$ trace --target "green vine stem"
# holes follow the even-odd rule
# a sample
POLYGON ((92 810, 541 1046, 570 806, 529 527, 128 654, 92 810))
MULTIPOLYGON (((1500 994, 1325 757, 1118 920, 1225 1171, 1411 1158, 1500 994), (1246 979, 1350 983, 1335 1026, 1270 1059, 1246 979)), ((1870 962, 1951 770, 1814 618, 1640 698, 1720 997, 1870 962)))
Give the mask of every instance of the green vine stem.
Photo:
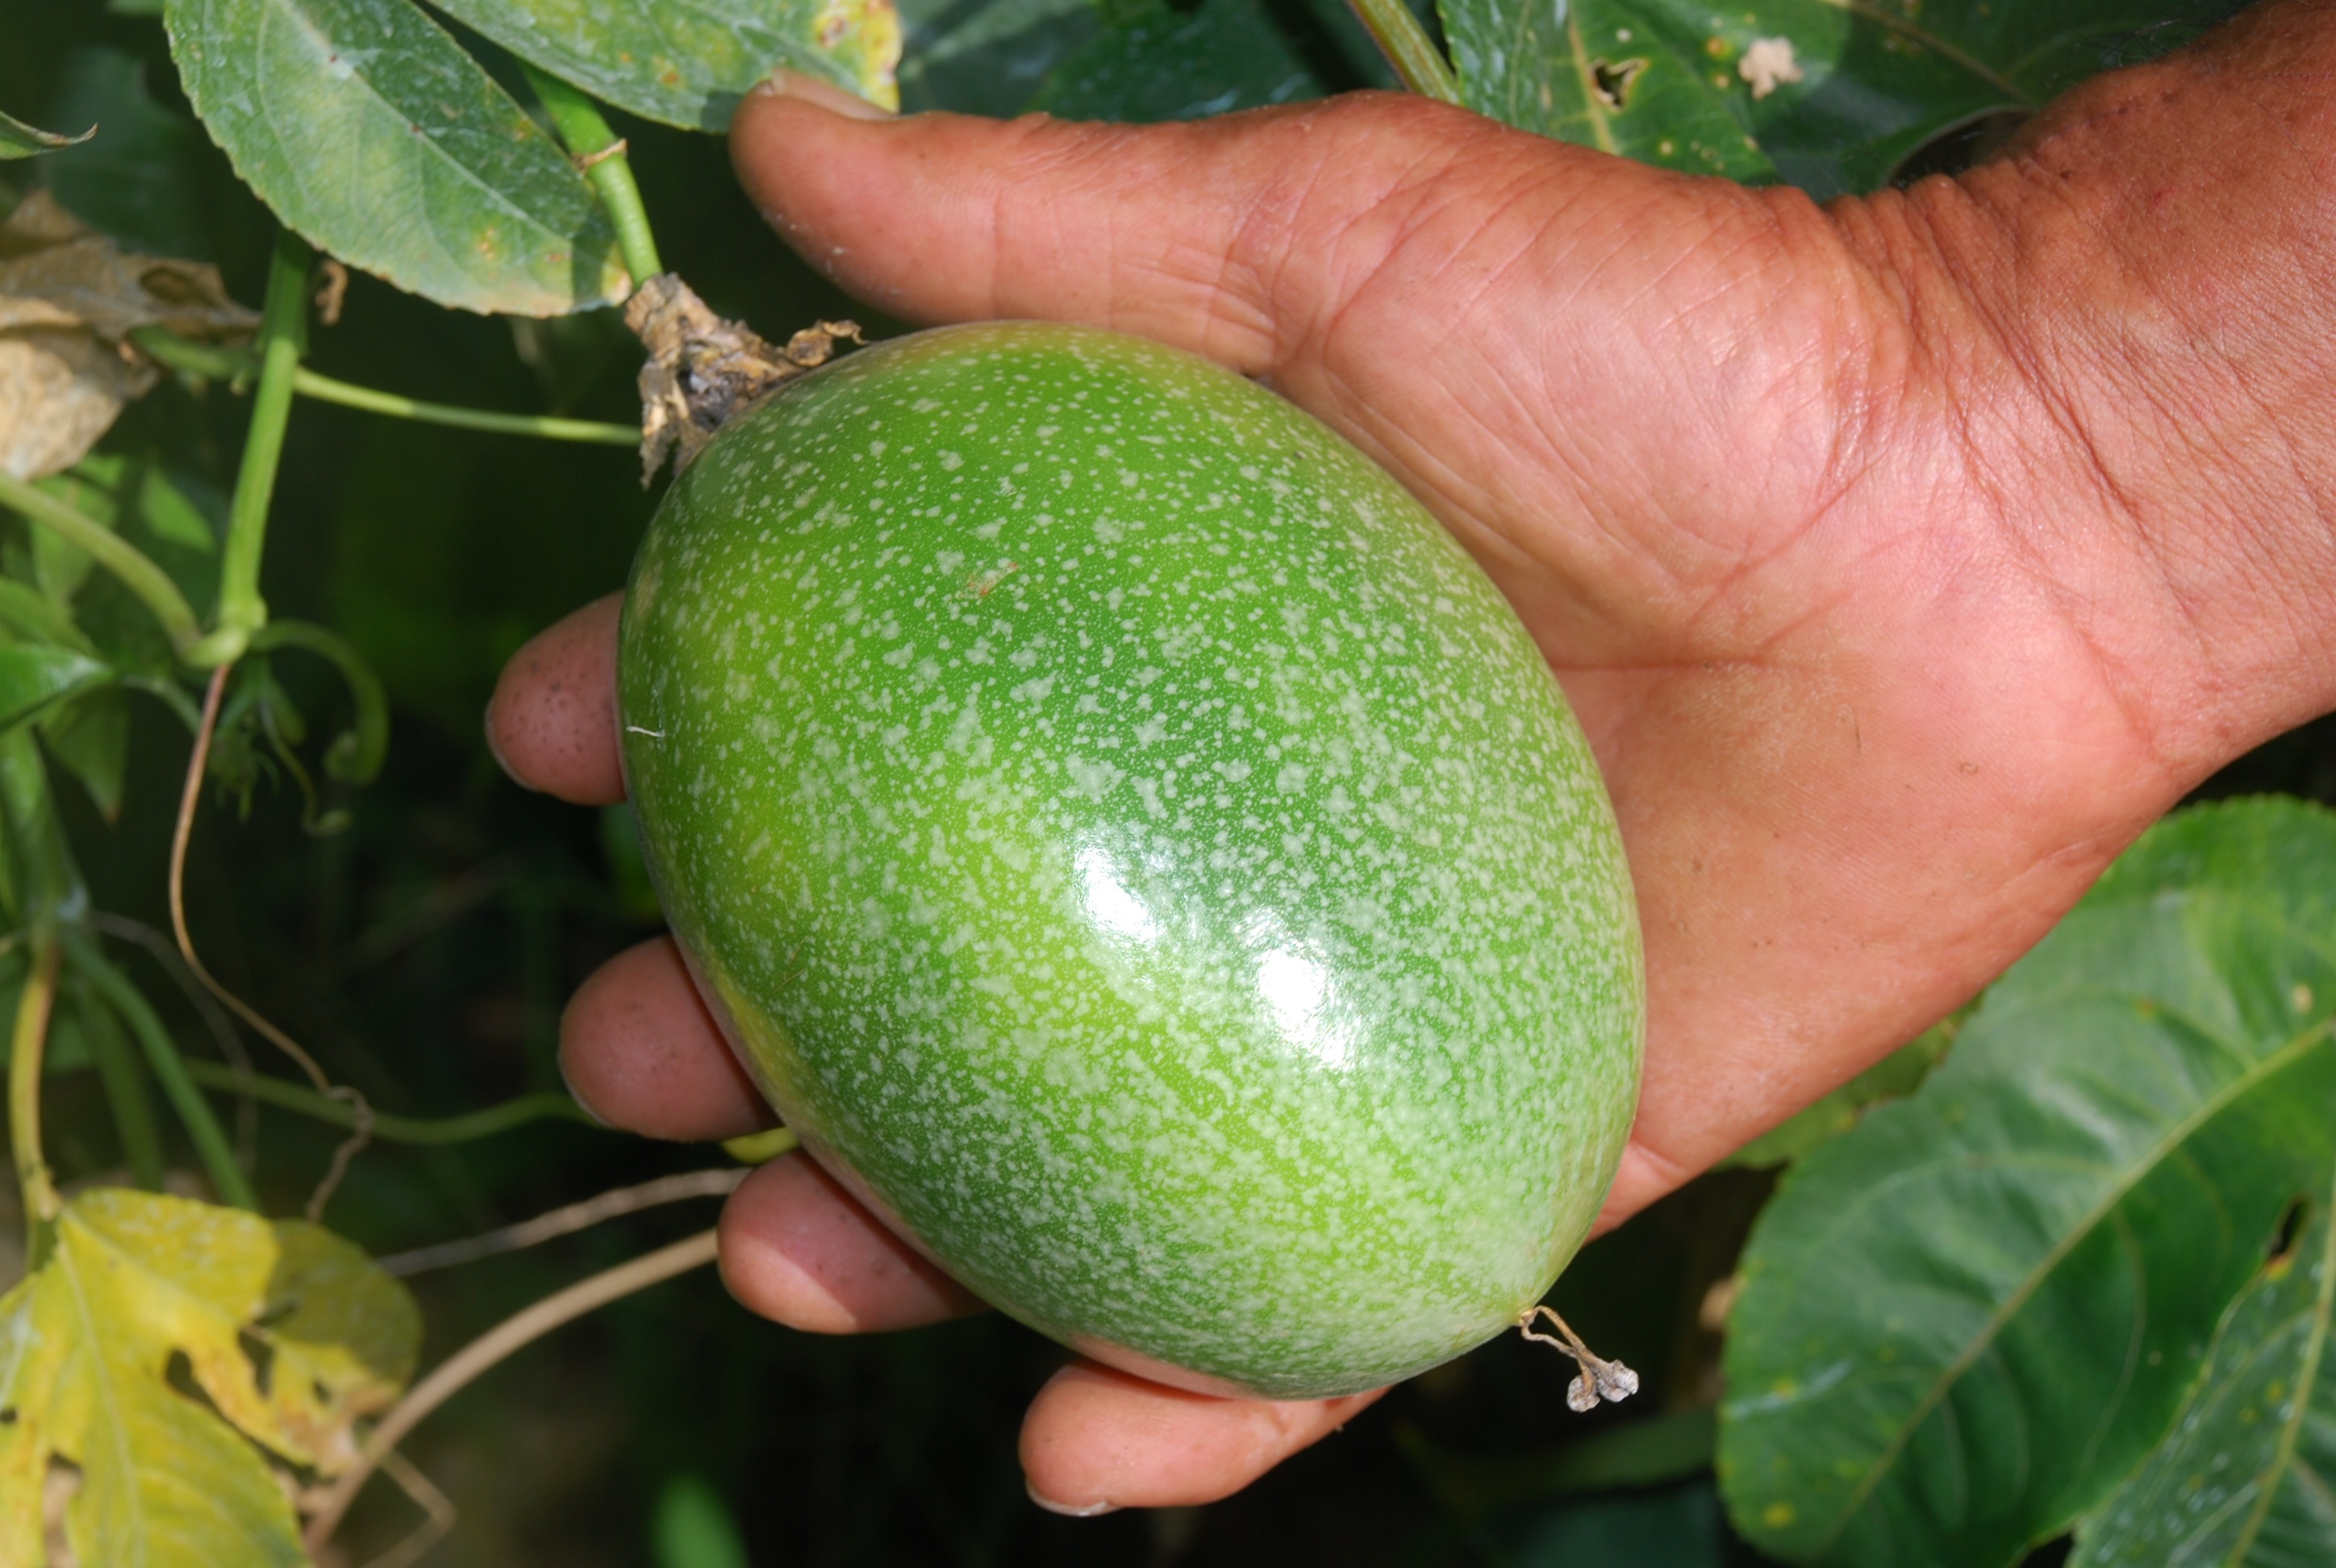
MULTIPOLYGON (((450 1144, 476 1140, 538 1121, 562 1121, 591 1126, 589 1117, 567 1096, 545 1092, 524 1096, 465 1115, 434 1119, 403 1117, 375 1111, 369 1126, 373 1135, 381 1141, 416 1144, 450 1144)), ((215 1091, 246 1093, 260 1102, 346 1129, 355 1125, 355 1111, 346 1101, 327 1097, 300 1085, 264 1075, 242 1075, 225 1066, 196 1060, 185 1063, 186 1071, 196 1083, 215 1091)))
POLYGON ((268 616, 258 585, 269 509, 285 440, 296 371, 306 346, 309 279, 314 254, 306 241, 288 229, 277 233, 266 289, 258 342, 260 367, 244 451, 230 506, 215 630, 186 652, 190 661, 201 665, 231 665, 268 616))
POLYGON ((152 613, 178 651, 185 655, 202 637, 200 620, 172 579, 155 562, 114 532, 44 491, 0 472, 0 502, 79 548, 118 578, 152 613))
MULTIPOLYGON (((638 428, 609 423, 471 409, 411 398, 337 380, 301 366, 293 376, 294 393, 319 401, 394 417, 485 432, 636 448, 639 441, 638 428)), ((252 351, 193 342, 155 326, 135 329, 128 336, 134 345, 162 365, 232 383, 246 380, 256 372, 259 361, 252 351)))
POLYGON ((389 731, 389 710, 385 692, 379 678, 349 642, 325 628, 307 621, 277 620, 253 633, 250 650, 261 653, 280 648, 297 648, 321 657, 335 667, 349 688, 355 714, 350 729, 336 737, 325 752, 324 765, 328 775, 336 780, 361 784, 375 779, 385 760, 389 731))
POLYGON ((89 938, 68 928, 61 939, 76 973, 85 979, 137 1038, 148 1064, 187 1132, 214 1190, 222 1203, 256 1213, 259 1205, 248 1180, 235 1159, 231 1144, 190 1075, 189 1067, 164 1025, 135 985, 106 959, 89 938))
POLYGON ((161 1191, 165 1172, 163 1149, 144 1073, 112 1010, 88 997, 85 979, 77 998, 76 1013, 108 1102, 124 1156, 136 1185, 146 1191, 161 1191))
POLYGON ((597 191, 616 229, 619 248, 636 288, 664 270, 623 141, 616 137, 592 100, 567 83, 522 62, 521 68, 552 121, 558 134, 597 191))
POLYGON ((14 1023, 8 1085, 8 1117, 13 1155, 22 1195, 26 1225, 26 1265, 28 1272, 44 1262, 54 1243, 55 1220, 62 1206, 42 1152, 40 1096, 44 1051, 59 967, 59 950, 54 936, 44 933, 35 939, 31 970, 22 991, 14 1023))
POLYGON ((1448 103, 1459 104, 1463 102, 1458 83, 1450 65, 1404 0, 1349 0, 1350 7, 1408 91, 1448 103))
POLYGON ((296 378, 295 391, 316 399, 372 413, 462 428, 631 448, 638 446, 638 428, 611 423, 468 409, 424 402, 346 383, 303 369, 296 378))

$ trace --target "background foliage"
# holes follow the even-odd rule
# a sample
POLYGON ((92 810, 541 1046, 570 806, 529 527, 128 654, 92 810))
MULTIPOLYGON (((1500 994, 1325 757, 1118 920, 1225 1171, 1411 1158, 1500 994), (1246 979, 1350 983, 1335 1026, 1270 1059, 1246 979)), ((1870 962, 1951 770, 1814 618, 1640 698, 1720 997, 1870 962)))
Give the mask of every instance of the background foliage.
MULTIPOLYGON (((1012 1443, 1022 1407, 1061 1352, 996 1318, 866 1341, 811 1340, 751 1320, 702 1271, 601 1312, 488 1375, 407 1445, 462 1513, 432 1563, 1740 1563, 1765 1559, 1967 1563, 2166 1562, 2177 1535, 2214 1562, 2312 1562, 2334 1530, 2302 1478, 2336 1456, 2336 1398, 2321 1372, 2330 1318, 2331 1006, 2336 1004, 2336 829, 2293 804, 2204 814, 2160 833, 1979 1009, 1584 1252, 1552 1299, 1593 1343, 1646 1375, 1641 1399, 1582 1419, 1562 1411, 1570 1363, 1507 1339, 1401 1388, 1348 1431, 1212 1508, 1063 1522, 1026 1503, 1012 1443)), ((396 712, 388 771, 366 791, 326 790, 347 831, 311 838, 295 781, 254 742, 242 810, 208 811, 190 862, 191 915, 213 967, 388 1114, 447 1115, 560 1085, 552 1049, 564 996, 599 960, 656 926, 626 822, 529 797, 501 778, 478 721, 500 662, 535 629, 618 583, 650 504, 628 451, 436 429, 302 401, 278 487, 265 581, 274 609, 337 628, 383 677, 396 712)), ((1671 165, 1839 192, 1954 164, 2068 82, 2181 43, 2228 8, 2215 3, 1767 0, 1740 12, 1666 0, 1452 0, 1441 18, 1466 102, 1524 126, 1671 165)), ((244 56, 177 65, 146 0, 14 6, 0 29, 0 143, 102 126, 91 141, 0 168, 10 196, 37 186, 130 248, 218 263, 235 299, 261 298, 275 222, 190 112, 209 93, 272 94, 372 174, 313 190, 248 158, 242 174, 329 248, 472 307, 559 310, 612 292, 610 242, 589 190, 535 124, 508 118, 506 145, 412 144, 391 122, 336 117, 329 73, 244 56), (411 274, 362 200, 367 178, 435 189, 485 161, 533 196, 540 232, 498 228, 461 200, 433 206, 450 255, 502 243, 534 261, 411 274)), ((910 0, 901 104, 1137 119, 1194 116, 1394 82, 1361 26, 1332 0, 910 0)), ((720 310, 774 332, 862 308, 838 297, 771 239, 729 179, 714 129, 754 68, 709 45, 660 93, 596 68, 560 6, 462 0, 374 71, 485 104, 528 101, 512 46, 613 102, 669 265, 720 310)), ((631 422, 638 348, 611 311, 498 317, 443 309, 360 272, 307 362, 326 375, 452 403, 631 422)), ((335 1229, 380 1255, 474 1232, 617 1183, 719 1163, 718 1154, 542 1122, 461 1147, 368 1150, 334 1203, 335 1229)), ((163 706, 112 694, 47 735, 63 821, 98 907, 162 927, 161 878, 186 732, 163 706)), ((222 384, 172 379, 127 410, 78 502, 112 516, 203 605, 248 405, 222 384)), ((426 1366, 529 1300, 707 1222, 690 1209, 642 1215, 533 1251, 418 1278, 426 1366)), ((83 1187, 136 1174, 105 1086, 102 1010, 64 1009, 46 1093, 50 1159, 83 1187)), ((297 1213, 338 1135, 269 1110, 235 1129, 268 1213, 297 1213)), ((2318 725, 2264 749, 2205 791, 2336 799, 2336 733, 2318 725)), ((264 38, 290 20, 413 31, 401 0, 189 0, 222 34, 264 38)), ((278 657, 262 696, 326 735, 345 698, 312 661, 278 657)), ((157 967, 134 971, 190 1055, 217 1058, 206 1020, 157 967)), ((774 54, 866 86, 865 60, 793 52, 812 13, 769 5, 774 54)), ((146 623, 102 574, 75 601, 109 650, 146 623)), ((377 1485, 352 1523, 353 1561, 404 1534, 407 1507, 377 1485)), ((25 581, 75 568, 13 519, 0 544, 25 581)), ((158 1122, 175 1183, 198 1162, 167 1116, 158 1122)), ((74 669, 52 658, 24 677, 70 687, 74 669)))

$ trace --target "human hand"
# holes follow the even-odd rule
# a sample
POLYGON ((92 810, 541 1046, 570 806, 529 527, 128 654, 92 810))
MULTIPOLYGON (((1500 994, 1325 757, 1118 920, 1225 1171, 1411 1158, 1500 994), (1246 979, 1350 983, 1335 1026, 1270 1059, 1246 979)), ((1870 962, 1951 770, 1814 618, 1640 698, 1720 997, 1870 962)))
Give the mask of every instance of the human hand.
MULTIPOLYGON (((841 117, 818 95, 750 100, 733 131, 740 174, 784 234, 854 290, 914 319, 1037 315, 1146 333, 1264 377, 1387 464, 1477 555, 1548 654, 1597 750, 1623 825, 1647 935, 1650 1021, 1645 1096, 1605 1217, 1611 1224, 1849 1076, 1971 995, 2041 935, 2123 845, 2217 764, 2330 705, 2330 646, 2312 599, 2331 579, 2330 375, 2315 359, 2331 298, 2322 162, 2336 136, 2296 61, 2336 53, 2314 5, 2262 10, 2185 58, 2097 82, 2054 109, 2001 161, 1967 177, 1818 210, 1799 195, 1684 180, 1494 127, 1428 102, 1383 97, 1152 129, 841 117)), ((1061 1506, 1197 1503, 1234 1489, 1368 1398, 1281 1405, 1197 1399, 1082 1364, 1042 1392, 1024 1433, 1033 1492, 1061 1506)), ((973 1304, 797 1158, 757 1173, 725 1213, 724 1271, 742 1300, 784 1321, 828 1331, 905 1326, 973 1304)), ((569 1009, 562 1056, 580 1099, 614 1123, 663 1136, 726 1136, 767 1118, 664 945, 651 943, 593 977, 569 1009)), ((612 599, 546 633, 507 672, 490 726, 517 777, 574 800, 616 798, 612 599)))

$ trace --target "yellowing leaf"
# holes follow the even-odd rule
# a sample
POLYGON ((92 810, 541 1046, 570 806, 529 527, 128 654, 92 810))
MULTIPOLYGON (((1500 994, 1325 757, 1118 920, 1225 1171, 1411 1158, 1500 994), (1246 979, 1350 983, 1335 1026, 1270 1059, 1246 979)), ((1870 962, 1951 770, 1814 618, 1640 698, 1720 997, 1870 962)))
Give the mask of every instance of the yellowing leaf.
POLYGON ((873 103, 896 111, 900 107, 896 73, 902 49, 902 29, 893 0, 824 0, 813 21, 813 36, 819 49, 851 75, 855 91, 873 103))
POLYGON ((54 1256, 0 1301, 0 1568, 41 1563, 41 1485, 54 1458, 78 1466, 82 1483, 66 1514, 66 1534, 79 1563, 171 1568, 223 1563, 289 1565, 306 1563, 288 1495, 253 1440, 288 1461, 330 1475, 356 1459, 354 1423, 391 1405, 413 1370, 420 1324, 411 1297, 355 1249, 317 1227, 128 1190, 102 1189, 77 1196, 60 1217, 54 1256), (211 1410, 181 1390, 181 1371, 209 1399, 211 1410))

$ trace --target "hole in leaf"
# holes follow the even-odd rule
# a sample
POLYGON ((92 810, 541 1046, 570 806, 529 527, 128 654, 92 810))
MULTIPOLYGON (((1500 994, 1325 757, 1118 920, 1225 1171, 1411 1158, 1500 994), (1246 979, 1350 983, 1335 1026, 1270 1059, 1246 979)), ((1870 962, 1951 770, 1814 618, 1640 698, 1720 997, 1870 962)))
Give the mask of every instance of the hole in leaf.
POLYGON ((1591 69, 1592 87, 1599 98, 1611 108, 1620 110, 1626 107, 1628 96, 1636 79, 1649 63, 1645 58, 1635 58, 1611 63, 1603 60, 1592 61, 1591 69))
POLYGON ((2021 1561, 2020 1568, 2059 1568, 2068 1562, 2074 1551, 2074 1535, 2065 1535, 2047 1543, 2032 1551, 2021 1561))
POLYGON ((2305 1197, 2299 1195, 2289 1202, 2275 1226, 2267 1251, 2268 1262, 2274 1264, 2283 1263, 2290 1257, 2309 1216, 2310 1204, 2305 1197))
POLYGON ((41 1519, 45 1562, 59 1564, 74 1562, 66 1531, 68 1511, 83 1486, 83 1474, 81 1466, 59 1456, 52 1455, 44 1478, 41 1503, 41 1519))
POLYGON ((271 1392, 272 1369, 276 1353, 271 1345, 248 1329, 238 1331, 238 1348, 251 1366, 257 1388, 264 1398, 271 1392))
POLYGON ((194 1376, 190 1359, 183 1351, 173 1350, 166 1364, 164 1378, 165 1384, 181 1395, 209 1405, 209 1398, 200 1388, 194 1376))

